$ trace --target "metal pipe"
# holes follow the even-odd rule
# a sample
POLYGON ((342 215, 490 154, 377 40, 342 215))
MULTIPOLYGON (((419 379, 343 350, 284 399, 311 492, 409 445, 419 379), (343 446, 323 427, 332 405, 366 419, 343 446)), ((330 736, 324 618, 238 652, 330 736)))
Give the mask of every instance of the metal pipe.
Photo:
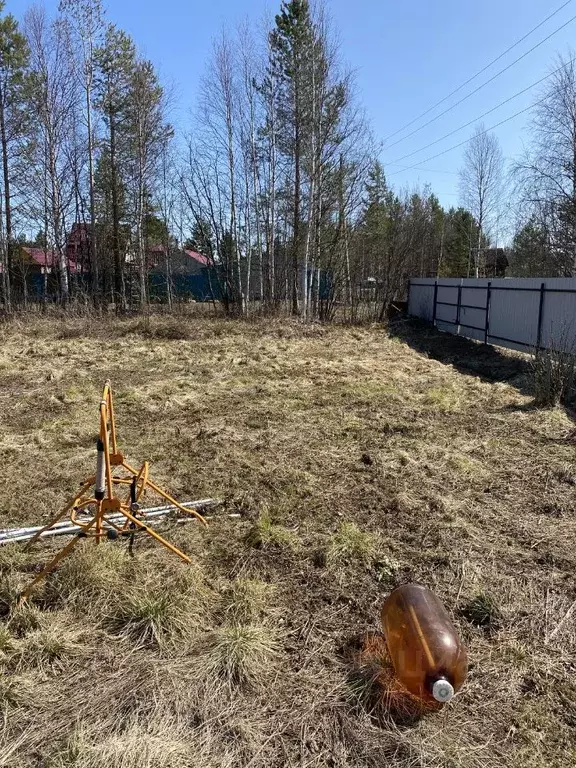
MULTIPOLYGON (((26 541, 32 538, 38 531, 42 530, 43 526, 38 526, 34 527, 9 529, 0 530, 0 546, 11 542, 26 541)), ((53 536, 62 535, 73 534, 78 532, 78 526, 71 524, 68 520, 57 523, 52 527, 42 533, 41 538, 48 538, 53 536)), ((155 521, 155 519, 164 517, 172 511, 177 511, 177 507, 173 505, 166 505, 142 510, 142 514, 143 519, 155 521)), ((215 499, 203 499, 194 501, 186 502, 180 505, 184 507, 203 508, 217 506, 220 502, 215 499)), ((110 522, 117 522, 124 519, 124 515, 118 513, 109 516, 110 522)), ((182 518, 183 522, 189 518, 182 518)))

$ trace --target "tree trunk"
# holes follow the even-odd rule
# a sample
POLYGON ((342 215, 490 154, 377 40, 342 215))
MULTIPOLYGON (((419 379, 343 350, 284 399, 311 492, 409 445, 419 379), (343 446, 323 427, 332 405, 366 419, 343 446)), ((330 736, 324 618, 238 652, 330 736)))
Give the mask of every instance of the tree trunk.
POLYGON ((123 282, 123 275, 120 242, 120 232, 118 190, 118 183, 116 163, 116 129, 114 115, 110 107, 109 116, 110 161, 111 169, 111 196, 112 216, 114 275, 114 300, 116 312, 125 312, 125 302, 123 282))
POLYGON ((13 285, 14 274, 12 232, 11 206, 10 185, 10 178, 8 160, 8 152, 5 122, 4 88, 0 87, 0 137, 2 153, 5 211, 6 264, 6 268, 4 278, 4 297, 6 308, 10 309, 12 298, 11 294, 13 285))
POLYGON ((294 199, 293 234, 292 261, 292 314, 297 315, 299 310, 298 293, 299 242, 300 240, 300 179, 301 173, 300 164, 301 160, 300 155, 301 148, 300 136, 299 115, 297 110, 296 118, 295 133, 295 148, 294 199))
POLYGON ((60 294, 60 299, 63 304, 67 303, 69 299, 69 291, 68 268, 65 248, 61 238, 61 208, 60 191, 58 182, 56 157, 54 147, 54 143, 49 136, 48 144, 49 172, 51 185, 52 211, 52 223, 54 243, 58 265, 58 271, 60 294))
POLYGON ((93 300, 98 306, 99 302, 99 269, 97 255, 97 242, 95 212, 94 177, 93 139, 92 132, 91 91, 91 86, 87 83, 86 90, 86 99, 88 142, 89 187, 90 223, 90 230, 88 234, 89 240, 92 295, 93 300))
POLYGON ((276 220, 275 214, 276 198, 276 192, 275 188, 276 180, 276 142, 275 133, 276 129, 274 104, 272 102, 272 116, 270 146, 270 177, 269 182, 270 190, 269 194, 270 198, 269 204, 270 208, 269 233, 268 254, 269 292, 271 305, 275 306, 276 299, 275 282, 276 278, 275 273, 275 246, 276 242, 275 238, 276 220))
POLYGON ((475 265, 475 278, 478 279, 480 271, 480 257, 482 241, 482 226, 483 225, 479 224, 478 231, 478 236, 476 256, 475 265))

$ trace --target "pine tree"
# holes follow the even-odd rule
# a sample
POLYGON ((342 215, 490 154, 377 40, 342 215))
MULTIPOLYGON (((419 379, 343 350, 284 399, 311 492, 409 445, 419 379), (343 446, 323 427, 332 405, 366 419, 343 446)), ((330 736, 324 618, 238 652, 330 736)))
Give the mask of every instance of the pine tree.
POLYGON ((134 43, 127 34, 110 24, 106 30, 103 44, 96 52, 97 69, 95 83, 96 104, 102 113, 108 134, 105 149, 107 160, 107 177, 111 210, 113 263, 114 267, 114 300, 117 311, 123 310, 126 302, 123 274, 123 263, 124 259, 121 241, 121 201, 125 187, 123 176, 125 161, 126 146, 127 114, 132 74, 136 65, 136 53, 134 43))
POLYGON ((294 169, 292 191, 292 260, 291 293, 292 312, 296 314, 299 310, 299 293, 298 278, 302 240, 301 229, 302 176, 306 143, 306 130, 310 123, 309 108, 308 78, 314 32, 308 0, 284 0, 281 9, 275 20, 276 26, 270 35, 271 64, 278 83, 277 109, 278 141, 279 151, 291 159, 294 169))
MULTIPOLYGON (((0 141, 2 157, 2 174, 4 190, 4 220, 6 241, 4 279, 4 299, 6 306, 10 306, 12 285, 18 281, 16 273, 16 250, 14 242, 11 172, 12 148, 21 136, 26 124, 26 109, 27 68, 29 60, 29 51, 25 37, 19 30, 18 24, 13 15, 9 14, 0 18, 0 141)), ((5 3, 0 1, 0 12, 4 10, 5 3)), ((18 285, 18 293, 22 291, 23 285, 18 285)))
POLYGON ((146 239, 145 220, 149 210, 149 201, 159 173, 161 155, 164 148, 173 135, 173 130, 164 117, 164 93, 151 61, 138 59, 129 76, 129 87, 126 105, 126 132, 129 150, 128 156, 131 186, 133 193, 133 215, 138 263, 139 289, 140 305, 145 305, 147 301, 146 265, 146 239))
POLYGON ((437 274, 442 277, 469 277, 474 269, 474 255, 477 249, 478 235, 478 225, 470 212, 463 208, 451 209, 447 212, 445 220, 442 255, 437 274))
POLYGON ((556 277, 560 274, 552 256, 553 250, 550 245, 550 235, 536 218, 532 218, 515 234, 512 247, 510 270, 513 277, 556 277))

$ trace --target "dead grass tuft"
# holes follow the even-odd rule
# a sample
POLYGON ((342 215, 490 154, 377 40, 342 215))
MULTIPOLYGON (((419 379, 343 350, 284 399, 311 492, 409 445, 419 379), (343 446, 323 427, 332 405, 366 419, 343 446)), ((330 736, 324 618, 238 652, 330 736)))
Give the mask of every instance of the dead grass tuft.
POLYGON ((5 617, 9 615, 17 602, 21 591, 21 585, 15 574, 9 572, 4 575, 0 575, 0 617, 5 617))
POLYGON ((240 686, 262 687, 277 663, 279 649, 277 641, 271 629, 263 624, 225 624, 210 633, 206 639, 203 650, 195 662, 202 678, 207 682, 217 680, 229 687, 240 686))
POLYGON ((10 708, 17 707, 21 702, 21 693, 18 680, 14 677, 3 674, 0 677, 0 711, 6 718, 6 711, 10 708))
POLYGON ((268 583, 256 579, 244 578, 234 580, 226 591, 223 599, 224 613, 231 623, 237 624, 257 622, 262 619, 271 597, 274 592, 274 587, 268 583))
POLYGON ((89 540, 77 546, 71 555, 63 560, 56 570, 49 575, 44 584, 43 603, 51 606, 66 605, 80 612, 84 611, 91 612, 98 610, 120 599, 120 595, 126 584, 134 574, 134 563, 124 549, 106 542, 97 547, 89 540))
POLYGON ((15 648, 14 638, 7 627, 3 626, 0 626, 0 664, 4 660, 10 657, 15 648))
POLYGON ((502 615, 493 597, 484 593, 480 593, 474 597, 461 608, 460 615, 468 621, 474 626, 482 629, 488 632, 494 632, 500 629, 502 625, 502 615))
POLYGON ((23 570, 31 560, 31 556, 25 550, 21 543, 14 543, 0 546, 0 574, 10 573, 16 570, 23 570))
POLYGON ((100 743, 86 744, 81 742, 70 745, 66 755, 60 757, 60 762, 54 762, 54 768, 69 766, 73 765, 77 768, 100 768, 104 765, 108 768, 172 768, 176 766, 184 768, 192 768, 197 764, 195 755, 186 733, 174 726, 168 729, 156 729, 151 733, 141 726, 134 725, 129 727, 121 734, 115 734, 103 739, 100 743))
POLYGON ((379 552, 379 537, 367 531, 362 531, 356 523, 342 522, 335 534, 333 534, 327 548, 326 557, 327 562, 341 562, 358 561, 367 566, 372 565, 379 552))
POLYGON ((142 586, 125 595, 118 603, 116 607, 104 620, 104 626, 118 637, 128 640, 137 647, 153 647, 164 649, 176 646, 179 642, 189 639, 202 628, 204 620, 204 601, 184 592, 175 585, 168 589, 163 585, 156 584, 152 586, 142 586))
POLYGON ((286 527, 273 523, 270 515, 268 511, 263 511, 252 525, 246 536, 246 541, 251 547, 258 548, 276 547, 292 549, 296 548, 297 540, 296 535, 286 527))
POLYGON ((86 641, 86 633, 72 628, 60 620, 30 632, 18 642, 14 656, 12 660, 15 664, 18 671, 34 668, 45 672, 51 668, 63 669, 68 661, 86 652, 90 652, 90 647, 86 641))
POLYGON ((40 629, 42 625, 42 613, 34 606, 27 602, 20 605, 14 605, 8 619, 7 625, 13 635, 17 637, 24 637, 30 632, 40 629))

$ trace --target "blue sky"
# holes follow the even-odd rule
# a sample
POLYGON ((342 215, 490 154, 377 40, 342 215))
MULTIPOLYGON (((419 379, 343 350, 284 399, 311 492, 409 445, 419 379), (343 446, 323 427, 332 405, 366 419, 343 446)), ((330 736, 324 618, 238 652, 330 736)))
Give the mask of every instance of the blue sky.
MULTIPOLYGON (((356 74, 360 97, 377 138, 381 140, 436 103, 529 31, 562 4, 563 0, 445 0, 401 2, 390 0, 326 0, 340 39, 342 56, 356 74)), ((263 0, 164 0, 153 3, 146 0, 108 0, 108 18, 131 34, 142 51, 155 63, 163 79, 173 85, 180 109, 174 116, 181 125, 190 122, 198 86, 212 42, 224 24, 232 24, 247 17, 256 22, 267 12, 274 12, 281 1, 263 0)), ((546 75, 553 67, 556 54, 576 47, 576 20, 474 96, 417 134, 393 147, 381 150, 389 180, 398 186, 430 183, 446 206, 458 203, 458 176, 463 147, 426 164, 432 171, 413 170, 402 173, 392 162, 459 127, 546 75)), ((410 132, 495 74, 576 14, 576 0, 572 0, 563 10, 451 100, 403 133, 410 132)), ((496 129, 506 158, 512 158, 522 151, 529 112, 496 129)), ((535 89, 511 101, 484 119, 488 128, 531 104, 539 90, 535 89)), ((400 164, 411 166, 469 137, 472 126, 400 164)), ((7 0, 6 9, 20 18, 30 3, 23 0, 7 0)), ((58 0, 47 0, 48 9, 56 8, 58 0)), ((404 136, 401 132, 390 143, 404 136)))

